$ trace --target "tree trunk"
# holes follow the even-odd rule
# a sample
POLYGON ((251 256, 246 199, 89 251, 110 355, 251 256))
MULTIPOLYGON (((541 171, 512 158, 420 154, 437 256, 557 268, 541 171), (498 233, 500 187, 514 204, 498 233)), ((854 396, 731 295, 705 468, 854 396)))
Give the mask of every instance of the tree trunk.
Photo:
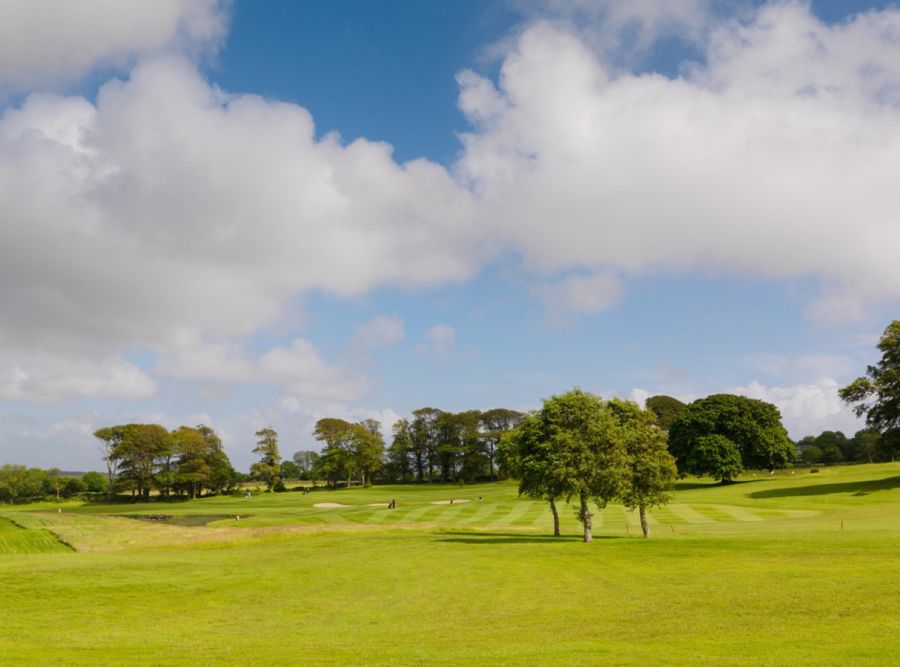
POLYGON ((549 502, 553 516, 554 524, 554 536, 560 536, 559 517, 558 510, 554 498, 550 498, 549 502))
POLYGON ((588 498, 586 492, 580 492, 580 500, 581 508, 580 512, 584 530, 584 535, 583 540, 586 544, 592 542, 592 514, 589 509, 588 502, 588 498))
POLYGON ((646 507, 642 502, 639 507, 640 520, 644 538, 648 538, 651 536, 646 514, 646 507))

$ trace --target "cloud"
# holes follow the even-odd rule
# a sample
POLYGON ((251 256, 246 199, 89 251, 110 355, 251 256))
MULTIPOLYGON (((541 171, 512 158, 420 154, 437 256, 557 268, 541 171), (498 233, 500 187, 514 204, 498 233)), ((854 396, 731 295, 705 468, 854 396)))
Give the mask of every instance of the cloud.
POLYGON ((900 242, 900 193, 889 176, 900 171, 900 65, 900 11, 868 12, 831 27, 816 19, 806 4, 782 3, 761 8, 744 21, 730 20, 711 28, 703 64, 697 64, 682 78, 616 72, 572 32, 545 22, 529 27, 505 59, 496 83, 467 71, 460 76, 460 107, 473 125, 456 171, 491 213, 496 233, 535 271, 546 273, 578 271, 621 274, 705 271, 786 279, 814 276, 822 281, 822 299, 809 308, 812 316, 856 318, 871 305, 900 298, 900 266, 892 251, 900 242))
POLYGON ((559 22, 578 33, 594 50, 606 59, 612 59, 626 63, 632 63, 644 55, 662 38, 675 37, 695 44, 705 36, 712 18, 709 11, 710 2, 706 0, 630 0, 626 2, 613 0, 514 0, 512 4, 518 8, 531 23, 540 20, 559 22))
POLYGON ((224 0, 79 0, 75 2, 60 2, 53 0, 4 0, 0 5, 0 90, 30 89, 75 81, 94 68, 127 66, 138 56, 174 49, 187 52, 201 52, 215 49, 224 38, 228 26, 224 0))
POLYGON ((218 381, 242 383, 266 383, 276 386, 283 394, 282 407, 295 412, 304 402, 353 401, 361 397, 367 389, 367 381, 364 377, 340 366, 330 364, 321 358, 315 346, 308 340, 295 337, 287 347, 275 347, 259 355, 252 355, 235 342, 190 341, 175 351, 161 357, 154 369, 161 374, 183 380, 202 381, 218 381))
POLYGON ((623 292, 620 282, 613 276, 606 274, 595 274, 591 275, 573 275, 554 281, 538 283, 533 292, 544 302, 547 322, 555 326, 563 324, 572 316, 586 316, 595 315, 608 309, 618 302, 623 292))
POLYGON ((747 367, 774 377, 785 378, 808 377, 842 377, 849 376, 859 369, 859 364, 848 356, 839 354, 817 354, 787 355, 771 353, 750 356, 745 362, 747 367))
MULTIPOLYGON (((30 385, 5 366, 5 396, 28 401, 79 395, 145 395, 152 382, 115 356, 127 348, 177 356, 183 340, 212 341, 187 361, 183 373, 229 381, 258 377, 311 396, 329 377, 308 342, 272 354, 290 367, 327 378, 309 383, 288 379, 240 350, 245 337, 285 322, 296 299, 311 291, 351 297, 384 287, 423 288, 466 281, 501 254, 517 256, 561 316, 599 313, 618 299, 617 276, 708 270, 781 279, 819 277, 823 297, 808 308, 815 318, 858 318, 872 304, 900 299, 900 265, 893 256, 900 241, 900 192, 891 180, 900 170, 900 41, 900 10, 864 13, 831 27, 816 19, 807 4, 785 3, 764 6, 743 18, 704 23, 704 58, 678 78, 622 72, 584 33, 562 23, 537 22, 524 30, 505 57, 496 83, 471 72, 460 73, 460 106, 472 124, 459 161, 449 170, 425 159, 397 163, 388 144, 318 133, 308 112, 300 106, 226 92, 206 82, 180 44, 218 39, 223 14, 219 2, 111 4, 102 39, 86 21, 107 15, 78 8, 71 33, 33 18, 57 3, 4 3, 0 34, 14 26, 36 44, 0 66, 35 81, 79 76, 86 68, 139 59, 127 80, 106 83, 95 100, 37 93, 0 116, 0 309, 14 314, 0 331, 0 359, 24 359, 30 385), (61 52, 72 53, 70 69, 58 64, 61 52), (141 19, 139 35, 129 26, 133 16, 141 19), (96 46, 79 51, 73 38, 96 46)), ((596 6, 611 29, 680 30, 706 3, 607 3, 596 6)), ((452 347, 455 330, 430 332, 426 348, 436 351, 452 347)), ((333 382, 342 396, 362 391, 351 375, 333 382)))
POLYGON ((455 328, 446 324, 438 324, 431 327, 426 333, 425 338, 425 342, 417 346, 417 351, 422 353, 435 354, 439 355, 449 353, 453 348, 455 344, 457 336, 455 328))
POLYGON ((380 315, 356 327, 357 333, 355 344, 358 348, 368 349, 394 346, 403 340, 405 336, 403 319, 396 315, 380 315))
POLYGON ((793 438, 798 439, 810 434, 817 435, 824 430, 844 430, 849 436, 865 426, 863 421, 853 415, 852 411, 840 399, 837 392, 841 385, 833 378, 823 378, 813 383, 784 386, 766 386, 754 381, 744 387, 731 387, 727 392, 745 396, 769 402, 777 406, 781 412, 784 424, 793 438))
MULTIPOLYGON (((111 81, 100 90, 95 105, 81 98, 33 94, 19 107, 5 110, 0 121, 0 308, 17 314, 0 330, 0 350, 15 355, 34 348, 68 358, 86 367, 107 357, 111 350, 143 348, 165 353, 184 339, 235 340, 288 319, 290 304, 311 289, 349 297, 383 286, 425 287, 468 279, 490 255, 492 244, 478 223, 471 194, 459 187, 444 168, 422 159, 398 165, 388 145, 360 139, 344 146, 334 134, 318 140, 306 109, 249 95, 230 95, 206 83, 189 61, 165 56, 139 64, 127 81, 111 81)), ((239 376, 247 371, 232 354, 219 374, 239 376)), ((207 348, 208 360, 194 358, 191 363, 217 365, 215 355, 229 351, 207 348)))
POLYGON ((138 367, 118 356, 109 356, 87 362, 80 360, 34 352, 12 356, 0 352, 0 400, 23 401, 41 403, 54 403, 82 397, 143 399, 152 397, 157 391, 156 382, 138 367))

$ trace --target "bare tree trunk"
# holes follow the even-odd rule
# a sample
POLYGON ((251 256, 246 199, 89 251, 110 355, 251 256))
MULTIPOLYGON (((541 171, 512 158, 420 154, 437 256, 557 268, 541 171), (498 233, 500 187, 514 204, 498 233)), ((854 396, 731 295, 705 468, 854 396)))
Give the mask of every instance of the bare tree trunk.
POLYGON ((639 507, 640 520, 644 538, 648 538, 651 537, 650 530, 646 515, 646 507, 642 502, 639 507))
POLYGON ((589 509, 587 494, 584 492, 580 492, 580 500, 581 508, 580 512, 584 530, 584 535, 583 540, 586 544, 592 542, 592 514, 589 509))
POLYGON ((549 501, 550 507, 553 515, 554 525, 554 536, 560 536, 559 517, 558 510, 554 498, 550 498, 549 501))

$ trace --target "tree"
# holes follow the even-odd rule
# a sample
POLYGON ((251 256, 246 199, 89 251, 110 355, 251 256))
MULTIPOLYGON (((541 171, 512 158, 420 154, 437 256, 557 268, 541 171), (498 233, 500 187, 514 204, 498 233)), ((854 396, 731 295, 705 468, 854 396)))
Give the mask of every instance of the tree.
POLYGON ((173 432, 174 446, 173 450, 177 457, 177 469, 174 476, 174 482, 178 484, 180 491, 186 490, 190 498, 198 498, 202 493, 203 485, 209 485, 213 470, 207 461, 210 446, 206 437, 196 428, 183 426, 173 432))
POLYGON ((800 460, 805 464, 821 463, 822 461, 823 453, 821 449, 813 444, 805 446, 800 450, 800 460))
POLYGON ((351 457, 352 467, 359 472, 362 484, 366 486, 372 483, 372 477, 382 466, 385 446, 380 431, 380 423, 374 420, 366 420, 351 426, 351 457))
POLYGON ((428 481, 432 483, 434 475, 434 469, 437 464, 437 446, 438 436, 437 423, 442 411, 431 407, 425 407, 412 411, 413 419, 410 425, 410 431, 418 481, 424 481, 426 467, 428 481))
POLYGON ((312 451, 298 451, 292 456, 293 461, 297 467, 299 479, 310 479, 312 478, 316 463, 320 455, 316 452, 312 451))
POLYGON ((554 536, 560 536, 559 514, 556 502, 567 494, 565 480, 559 475, 555 474, 561 467, 557 457, 561 455, 561 451, 551 445, 550 441, 545 438, 541 421, 536 414, 525 415, 518 426, 501 437, 498 449, 498 453, 506 468, 519 482, 518 493, 535 499, 547 500, 553 517, 554 536))
POLYGON ((281 479, 293 479, 300 480, 300 472, 298 467, 293 460, 283 460, 280 465, 280 475, 281 479))
POLYGON ((774 405, 759 400, 728 394, 716 394, 690 403, 669 428, 669 449, 676 459, 678 469, 681 474, 710 475, 724 483, 734 480, 745 467, 772 470, 789 466, 796 459, 796 450, 781 422, 781 414, 774 405))
POLYGON ((658 415, 650 410, 642 410, 636 403, 614 399, 607 404, 623 429, 628 461, 629 478, 622 495, 623 504, 630 510, 638 509, 643 536, 649 539, 650 530, 646 514, 646 509, 666 504, 670 498, 668 493, 674 486, 677 475, 675 459, 668 451, 666 433, 658 424, 658 415))
POLYGON ((329 486, 335 485, 339 480, 346 479, 348 486, 351 480, 353 470, 352 466, 353 430, 352 424, 342 419, 330 418, 319 419, 314 428, 313 437, 324 444, 323 452, 317 463, 317 473, 325 479, 329 486))
POLYGON ((206 442, 206 451, 204 459, 210 470, 207 483, 210 493, 219 493, 230 490, 237 484, 237 475, 223 447, 221 440, 212 428, 204 424, 199 424, 196 429, 206 442))
POLYGON ((413 444, 410 429, 410 422, 406 419, 400 419, 395 422, 392 428, 393 432, 393 440, 387 452, 387 472, 389 479, 396 481, 407 482, 412 479, 413 463, 412 464, 413 444))
POLYGON ((665 431, 668 431, 671 425, 686 407, 686 404, 676 398, 666 395, 656 395, 646 399, 645 403, 646 409, 650 410, 655 416, 657 425, 665 431))
POLYGON ((106 427, 97 430, 93 435, 101 441, 100 446, 103 460, 107 468, 107 487, 108 501, 112 502, 112 496, 118 463, 118 459, 114 455, 116 448, 121 442, 124 435, 124 427, 120 426, 106 427))
POLYGON ((520 424, 524 417, 523 413, 513 410, 502 408, 497 408, 481 413, 480 420, 486 451, 489 478, 496 479, 500 471, 497 459, 497 452, 502 437, 520 424))
POLYGON ((108 479, 101 473, 92 471, 84 474, 81 479, 85 487, 86 492, 91 493, 106 493, 108 489, 108 479))
POLYGON ((59 499, 62 488, 65 483, 65 479, 61 477, 61 471, 55 467, 47 470, 50 486, 55 494, 55 498, 59 499))
POLYGON ((258 430, 255 434, 259 439, 253 452, 259 454, 261 460, 251 465, 251 473, 257 478, 265 482, 268 490, 272 490, 279 479, 281 458, 278 447, 278 433, 273 429, 268 427, 258 430))
POLYGON ((854 413, 858 416, 865 415, 867 427, 882 434, 900 431, 900 320, 895 320, 884 330, 877 347, 882 353, 882 358, 877 364, 868 366, 865 375, 856 379, 848 385, 839 390, 839 395, 844 401, 853 406, 854 413))
POLYGON ((112 428, 120 434, 120 438, 113 452, 113 458, 118 462, 119 478, 128 482, 139 497, 148 500, 159 460, 167 455, 173 448, 172 435, 162 426, 155 424, 130 424, 112 428))
POLYGON ((592 394, 576 389, 565 394, 545 399, 541 409, 526 421, 525 436, 511 436, 514 444, 520 437, 526 440, 526 447, 516 455, 521 461, 523 474, 537 481, 538 489, 544 489, 546 494, 560 493, 567 501, 577 497, 579 501, 578 517, 583 526, 583 538, 585 542, 592 542, 592 515, 588 503, 591 499, 601 508, 623 492, 628 477, 627 454, 622 429, 603 400, 592 394))

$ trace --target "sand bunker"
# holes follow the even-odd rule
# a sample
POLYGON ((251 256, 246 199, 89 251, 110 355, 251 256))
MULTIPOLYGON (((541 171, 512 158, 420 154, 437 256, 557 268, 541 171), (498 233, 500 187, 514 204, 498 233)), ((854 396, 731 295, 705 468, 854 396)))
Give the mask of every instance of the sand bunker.
POLYGON ((465 503, 471 502, 470 500, 464 499, 455 499, 451 500, 447 500, 435 501, 431 502, 431 504, 442 505, 465 503))
POLYGON ((314 505, 314 508, 324 509, 339 508, 344 508, 350 506, 338 503, 323 502, 325 503, 318 503, 314 505))

